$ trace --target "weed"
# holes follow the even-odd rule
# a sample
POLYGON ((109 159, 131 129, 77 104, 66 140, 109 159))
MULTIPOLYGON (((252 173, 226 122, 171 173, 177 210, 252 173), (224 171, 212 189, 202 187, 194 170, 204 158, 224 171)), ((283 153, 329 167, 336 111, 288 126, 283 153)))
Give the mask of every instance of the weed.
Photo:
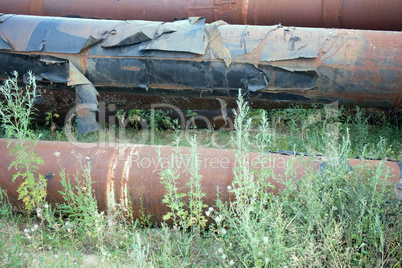
POLYGON ((14 77, 7 80, 0 87, 0 91, 5 99, 0 102, 0 114, 2 122, 2 126, 5 131, 7 137, 12 137, 17 140, 9 140, 8 147, 14 144, 10 152, 11 156, 15 156, 15 160, 10 164, 9 169, 13 168, 18 172, 13 175, 12 181, 14 182, 18 179, 20 183, 17 191, 20 199, 24 202, 25 208, 29 213, 36 208, 40 207, 44 202, 46 195, 46 188, 47 182, 41 174, 36 175, 39 165, 43 164, 43 160, 34 151, 38 138, 30 128, 31 117, 34 113, 34 105, 37 95, 35 79, 33 73, 28 73, 28 83, 25 89, 20 89, 17 82, 18 74, 14 71, 14 77))
POLYGON ((149 123, 152 130, 161 130, 165 128, 167 129, 171 129, 173 125, 172 126, 172 121, 170 116, 173 112, 170 110, 166 111, 158 109, 151 109, 150 114, 148 114, 147 118, 150 123, 149 123))
MULTIPOLYGON (((58 208, 63 214, 69 217, 68 225, 77 227, 74 229, 83 231, 86 236, 97 239, 99 243, 103 236, 105 221, 104 213, 99 213, 98 210, 97 202, 93 194, 92 184, 95 183, 91 178, 91 170, 90 161, 84 166, 82 166, 82 174, 78 173, 75 178, 75 185, 70 183, 70 178, 67 177, 63 168, 59 174, 61 178, 61 184, 65 190, 60 192, 66 202, 59 205, 58 208), (83 180, 80 179, 82 176, 83 180)), ((66 226, 68 232, 72 231, 72 227, 66 226)), ((78 157, 79 161, 81 162, 82 157, 78 157)))
MULTIPOLYGON (((153 128, 157 130, 161 142, 168 142, 165 136, 174 137, 173 150, 159 149, 160 181, 167 191, 162 201, 169 209, 160 228, 152 228, 140 197, 140 220, 132 219, 131 202, 117 207, 116 211, 100 212, 92 188, 95 182, 91 176, 91 164, 78 156, 78 162, 83 163, 76 176, 69 178, 61 166, 60 176, 64 189, 61 193, 65 202, 54 207, 47 203, 35 201, 36 217, 27 218, 12 212, 5 195, 0 194, 0 266, 67 266, 204 267, 302 267, 306 266, 327 267, 399 267, 401 263, 401 207, 388 180, 389 172, 382 163, 373 168, 363 161, 361 165, 350 168, 344 159, 357 154, 370 157, 386 157, 400 153, 401 148, 400 130, 382 117, 378 124, 384 124, 384 131, 377 133, 362 110, 357 111, 361 115, 341 115, 341 109, 303 109, 295 107, 286 110, 252 111, 239 94, 233 141, 229 144, 231 133, 219 133, 221 139, 235 148, 234 181, 224 189, 217 189, 216 205, 207 209, 203 201, 205 195, 201 186, 203 178, 200 173, 197 137, 203 136, 201 132, 187 140, 189 154, 183 156, 183 140, 178 136, 181 131, 177 121, 170 120, 168 124, 163 123, 164 113, 154 112, 153 128), (268 152, 279 149, 325 154, 329 159, 318 171, 309 167, 314 157, 295 157, 287 163, 287 171, 281 177, 268 165, 273 162, 268 152), (258 165, 265 168, 254 171, 248 157, 251 150, 259 152, 258 165), (283 185, 277 196, 272 194, 272 179, 283 185), (296 162, 304 166, 302 178, 296 177, 295 166, 296 162), (228 192, 230 201, 224 203, 220 197, 228 192), (184 182, 181 176, 185 167, 188 180, 184 182), (166 222, 174 225, 173 229, 167 227, 166 222), (209 219, 209 230, 204 230, 209 219), (165 128, 174 129, 171 134, 165 128)), ((34 174, 40 162, 32 150, 36 142, 26 142, 17 161, 24 164, 23 157, 29 157, 31 166, 20 171, 34 174)), ((131 110, 118 116, 131 124, 140 123, 137 116, 150 119, 151 114, 140 110, 131 110)), ((17 137, 19 131, 4 127, 8 137, 17 137)), ((34 133, 28 128, 28 137, 35 139, 34 133)), ((80 139, 89 140, 97 136, 81 136, 80 139)), ((36 187, 46 187, 37 182, 36 187)))
POLYGON ((188 213, 185 209, 185 205, 184 197, 187 195, 184 193, 180 193, 179 190, 180 168, 182 163, 182 157, 180 153, 179 142, 179 137, 176 137, 174 150, 170 156, 168 156, 167 162, 163 160, 164 158, 160 149, 157 151, 158 155, 158 162, 161 164, 160 181, 165 187, 167 192, 164 196, 163 203, 167 204, 170 210, 167 214, 163 216, 163 221, 172 220, 175 227, 180 227, 184 226, 187 218, 188 213))
POLYGON ((5 190, 4 192, 0 186, 0 218, 8 218, 12 216, 12 208, 7 199, 7 194, 6 196, 5 190))
POLYGON ((191 118, 187 121, 186 126, 186 130, 189 129, 196 129, 197 127, 196 123, 195 122, 195 117, 197 116, 197 112, 196 112, 192 110, 187 110, 187 112, 186 117, 190 117, 191 118))
POLYGON ((172 220, 175 227, 180 227, 186 229, 191 228, 198 233, 205 228, 207 220, 203 214, 203 211, 206 206, 202 201, 206 194, 202 192, 201 183, 202 177, 199 172, 200 169, 197 148, 196 136, 194 136, 190 139, 191 149, 189 155, 184 155, 180 152, 179 143, 180 138, 177 135, 176 138, 174 150, 166 162, 166 156, 162 155, 161 150, 158 150, 158 160, 161 165, 160 181, 165 187, 167 192, 164 196, 163 202, 171 209, 163 218, 165 221, 172 220), (187 193, 180 191, 180 169, 185 167, 189 174, 189 178, 186 184, 189 189, 187 193))
MULTIPOLYGON (((216 253, 221 259, 221 265, 228 266, 232 265, 249 267, 290 266, 389 266, 396 265, 401 256, 401 244, 394 239, 401 236, 400 225, 401 212, 395 198, 389 182, 382 179, 390 174, 381 164, 372 170, 364 163, 352 170, 342 159, 349 154, 351 147, 348 131, 342 140, 337 140, 320 149, 331 155, 330 160, 320 171, 307 168, 305 176, 297 181, 293 172, 288 172, 285 178, 277 178, 285 187, 277 197, 270 194, 270 185, 264 184, 265 180, 276 178, 271 171, 265 169, 262 175, 249 169, 246 151, 249 146, 249 120, 247 116, 248 109, 239 97, 235 121, 236 167, 234 171, 235 177, 232 185, 227 188, 232 197, 231 204, 224 203, 218 199, 215 210, 207 211, 207 215, 215 219, 214 238, 222 244, 216 253)), ((266 119, 262 119, 260 135, 255 138, 260 151, 268 150, 271 142, 266 119)), ((320 130, 321 136, 316 137, 325 141, 329 138, 325 132, 320 130)), ((310 166, 305 158, 297 161, 304 161, 304 166, 310 166)), ((288 166, 290 170, 295 164, 289 161, 288 166)), ((328 130, 327 122, 322 128, 328 130)))
POLYGON ((18 72, 13 72, 14 77, 7 79, 0 87, 0 91, 4 99, 0 103, 0 114, 2 117, 2 128, 5 129, 5 133, 7 137, 11 137, 22 140, 30 139, 34 139, 37 137, 30 128, 31 116, 34 115, 34 107, 35 99, 38 95, 37 93, 35 79, 33 73, 28 73, 28 82, 25 89, 19 89, 17 80, 18 78, 18 72))
POLYGON ((50 127, 51 132, 55 132, 57 128, 57 126, 53 119, 57 118, 56 119, 60 117, 60 115, 58 114, 56 109, 51 109, 51 110, 46 112, 45 115, 45 125, 51 126, 50 127))
POLYGON ((189 181, 187 183, 189 190, 187 194, 188 198, 188 208, 189 212, 188 219, 187 223, 188 227, 195 227, 198 232, 206 227, 207 220, 203 214, 204 208, 208 206, 202 202, 205 195, 202 191, 201 185, 202 177, 200 174, 199 159, 197 148, 196 136, 195 135, 190 139, 191 149, 188 162, 188 171, 190 175, 189 181))
POLYGON ((141 216, 139 220, 141 225, 145 226, 146 227, 150 227, 152 225, 150 221, 150 218, 153 216, 149 214, 146 214, 145 209, 144 211, 143 201, 142 197, 139 198, 140 212, 141 216))
POLYGON ((142 117, 146 113, 142 110, 138 109, 131 109, 127 111, 125 110, 118 110, 116 113, 116 117, 117 119, 118 117, 120 126, 125 126, 127 122, 126 123, 126 119, 131 125, 135 125, 134 126, 137 131, 139 130, 139 126, 145 121, 142 117))

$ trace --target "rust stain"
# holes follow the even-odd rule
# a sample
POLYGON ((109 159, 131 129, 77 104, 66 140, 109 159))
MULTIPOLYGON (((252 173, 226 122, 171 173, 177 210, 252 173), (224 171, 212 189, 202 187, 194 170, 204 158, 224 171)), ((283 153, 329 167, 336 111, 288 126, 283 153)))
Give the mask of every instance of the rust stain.
POLYGON ((30 15, 36 15, 43 16, 45 12, 44 11, 44 5, 45 0, 37 0, 33 1, 29 1, 29 11, 30 15))
MULTIPOLYGON (((134 162, 130 162, 133 158, 136 149, 131 150, 132 155, 129 154, 119 161, 117 157, 120 148, 116 147, 99 148, 99 144, 92 144, 60 142, 39 141, 34 150, 47 164, 40 166, 38 173, 45 174, 52 172, 57 175, 60 166, 65 167, 66 176, 74 178, 79 167, 87 162, 86 158, 90 157, 92 170, 91 175, 94 179, 93 187, 99 208, 102 212, 115 208, 115 194, 121 189, 116 189, 117 185, 122 185, 122 190, 129 194, 123 197, 133 201, 133 215, 134 219, 141 217, 139 210, 139 203, 135 204, 139 196, 144 196, 143 208, 145 213, 153 215, 152 222, 161 222, 163 216, 168 210, 167 206, 161 202, 166 191, 160 181, 158 174, 160 170, 157 148, 162 149, 162 156, 170 157, 176 148, 170 147, 157 147, 146 145, 124 145, 129 148, 133 146, 139 150, 139 159, 146 158, 150 160, 150 165, 137 165, 133 168, 134 162), (60 153, 60 158, 53 157, 55 152, 60 153), (78 159, 76 155, 86 156, 78 159), (125 191, 129 186, 130 192, 125 191), (105 200, 105 188, 107 195, 105 200), (127 169, 128 165, 133 167, 127 169), (73 149, 76 153, 72 154, 73 149)), ((198 148, 200 159, 200 168, 199 172, 202 177, 201 186, 206 195, 203 200, 209 207, 215 204, 217 187, 224 190, 219 194, 223 202, 229 202, 230 198, 226 188, 232 183, 234 178, 233 169, 235 165, 234 156, 235 150, 198 148)), ((255 170, 257 177, 263 169, 269 168, 273 173, 273 177, 267 178, 267 182, 276 186, 272 193, 276 194, 285 186, 277 182, 277 178, 286 179, 289 164, 296 180, 302 179, 308 168, 318 169, 321 160, 309 157, 296 157, 288 155, 270 154, 263 155, 256 153, 249 152, 244 154, 250 169, 255 170)), ((7 168, 14 159, 7 153, 13 149, 13 145, 8 148, 8 140, 0 138, 0 151, 4 152, 0 167, 0 187, 8 192, 13 207, 20 204, 17 191, 18 183, 11 183, 10 178, 13 172, 7 168)), ((65 202, 59 191, 63 190, 60 182, 61 178, 56 175, 53 179, 48 181, 48 201, 52 204, 65 202)), ((396 162, 368 161, 363 161, 373 169, 379 165, 384 165, 389 168, 390 172, 389 176, 385 178, 395 185, 399 181, 400 169, 396 162)), ((184 172, 186 167, 183 163, 180 168, 180 178, 177 186, 184 190, 188 190, 186 184, 192 175, 188 172, 184 172)), ((187 155, 191 153, 190 148, 179 148, 181 154, 187 155)), ((348 161, 352 166, 363 163, 362 161, 354 159, 348 161)))
POLYGON ((305 27, 338 27, 354 29, 390 30, 401 31, 401 14, 402 2, 397 0, 382 0, 380 5, 378 0, 351 0, 347 1, 337 0, 312 0, 308 1, 298 0, 238 0, 234 1, 202 0, 182 1, 184 0, 160 1, 154 0, 150 1, 136 0, 127 1, 105 0, 86 0, 84 5, 82 0, 59 1, 31 0, 15 0, 2 0, 0 4, 1 11, 5 13, 53 16, 75 16, 91 18, 119 19, 124 20, 138 20, 171 21, 175 18, 198 16, 206 17, 209 23, 221 19, 229 23, 237 23, 267 25, 273 25, 281 22, 289 25, 305 27), (220 7, 216 6, 229 4, 238 6, 240 10, 233 16, 228 16, 226 12, 214 12, 220 7))
POLYGON ((72 54, 44 53, 40 53, 40 55, 55 55, 58 57, 66 59, 70 61, 81 73, 85 73, 87 68, 87 62, 89 51, 89 49, 85 49, 85 50, 78 54, 72 54))
POLYGON ((141 69, 141 67, 127 66, 121 66, 121 70, 127 70, 136 71, 140 71, 141 69))
POLYGON ((123 167, 121 183, 120 196, 120 203, 122 207, 123 208, 127 210, 129 207, 129 200, 130 200, 128 184, 129 184, 129 179, 133 172, 136 172, 136 170, 132 170, 133 166, 135 169, 135 165, 132 162, 134 154, 138 156, 139 152, 136 146, 131 146, 129 152, 128 156, 125 160, 121 160, 125 162, 123 167))
POLYGON ((265 44, 267 41, 270 33, 278 29, 280 27, 279 26, 268 31, 265 37, 255 49, 253 49, 253 51, 247 54, 241 55, 236 57, 235 62, 247 62, 251 63, 255 66, 257 67, 259 65, 261 56, 263 52, 265 44))
POLYGON ((77 102, 77 105, 76 112, 79 117, 87 117, 91 113, 90 109, 89 109, 84 105, 82 105, 77 102))
MULTIPOLYGON (((116 179, 115 175, 116 167, 119 161, 118 154, 114 154, 114 156, 109 160, 108 165, 106 177, 106 194, 105 192, 106 200, 106 206, 109 211, 114 212, 117 210, 117 205, 115 197, 115 179, 116 179)), ((103 150, 103 154, 107 151, 103 150)))
POLYGON ((242 5, 242 9, 243 23, 245 25, 247 25, 247 19, 249 4, 249 0, 244 0, 240 2, 243 4, 242 5))

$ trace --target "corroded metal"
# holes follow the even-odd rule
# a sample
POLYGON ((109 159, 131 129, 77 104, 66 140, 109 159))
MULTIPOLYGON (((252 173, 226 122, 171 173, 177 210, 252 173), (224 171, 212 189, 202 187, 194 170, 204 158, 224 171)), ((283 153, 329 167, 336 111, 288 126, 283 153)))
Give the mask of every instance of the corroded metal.
POLYGON ((192 98, 199 99, 180 108, 217 109, 236 99, 239 88, 254 108, 286 106, 293 104, 330 103, 338 101, 339 105, 358 105, 366 107, 402 108, 402 32, 396 32, 286 27, 281 25, 271 26, 253 26, 229 25, 221 21, 210 24, 205 23, 205 19, 196 17, 169 23, 142 21, 121 21, 9 15, 1 15, 0 20, 0 78, 4 79, 14 70, 23 73, 32 70, 44 89, 53 89, 38 100, 38 104, 53 103, 52 96, 71 103, 71 98, 57 97, 74 87, 79 131, 83 133, 96 130, 95 114, 98 102, 108 98, 110 103, 111 96, 134 100, 140 96, 152 96, 157 99, 168 97, 179 99, 183 103, 192 98), (98 92, 104 95, 99 98, 98 92))
POLYGON ((305 1, 301 0, 185 0, 150 0, 146 1, 140 0, 71 0, 67 1, 53 0, 1 0, 0 5, 0 11, 6 13, 47 16, 61 16, 74 17, 137 20, 172 21, 176 19, 198 16, 206 17, 208 22, 223 20, 232 24, 269 25, 281 23, 287 25, 306 27, 317 27, 380 30, 402 30, 402 2, 398 0, 312 0, 305 1))
MULTIPOLYGON (((112 211, 121 206, 128 206, 132 203, 133 218, 140 218, 140 197, 143 201, 144 213, 152 215, 151 222, 161 222, 164 214, 168 212, 167 206, 161 202, 165 193, 165 187, 160 183, 161 162, 165 169, 171 162, 172 155, 177 148, 142 145, 122 144, 118 146, 113 144, 95 144, 40 141, 34 150, 46 163, 40 167, 38 172, 48 178, 47 191, 47 199, 51 204, 62 203, 63 199, 60 193, 63 189, 59 172, 63 169, 74 185, 76 173, 82 173, 82 168, 90 161, 94 193, 97 200, 99 209, 105 211, 112 211), (160 150, 161 161, 158 160, 158 150, 160 150)), ((233 170, 235 166, 234 151, 225 149, 212 149, 198 148, 198 153, 202 190, 206 195, 203 201, 209 206, 214 205, 216 198, 216 188, 220 188, 220 197, 225 201, 230 201, 227 186, 232 185, 234 177, 233 170)), ((291 155, 269 154, 246 153, 250 169, 255 171, 257 176, 262 171, 272 170, 272 176, 267 178, 267 182, 276 187, 272 190, 276 195, 283 186, 277 179, 297 178, 302 179, 309 167, 313 169, 319 169, 322 161, 311 157, 296 157, 291 155), (260 163, 264 158, 264 165, 260 163)), ((2 189, 6 190, 9 200, 15 208, 23 204, 18 199, 17 189, 21 181, 11 182, 12 176, 16 171, 7 169, 14 158, 8 155, 11 148, 7 148, 7 140, 0 139, 0 150, 3 154, 0 164, 0 185, 2 189)), ((364 161, 349 159, 349 163, 356 173, 361 172, 363 165, 373 169, 381 163, 385 169, 389 169, 388 176, 383 178, 391 181, 394 185, 400 180, 401 172, 400 168, 396 162, 364 161)), ((190 148, 180 148, 178 153, 181 157, 179 170, 180 178, 177 185, 180 192, 189 192, 186 183, 190 178, 188 158, 186 156, 190 155, 190 148)))

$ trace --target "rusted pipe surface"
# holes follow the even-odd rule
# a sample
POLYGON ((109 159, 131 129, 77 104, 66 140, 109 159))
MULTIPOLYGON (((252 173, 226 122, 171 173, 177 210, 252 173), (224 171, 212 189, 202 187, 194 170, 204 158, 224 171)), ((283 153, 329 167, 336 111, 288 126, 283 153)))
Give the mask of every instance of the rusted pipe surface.
POLYGON ((56 0, 1 0, 0 5, 0 12, 7 13, 47 16, 61 16, 74 17, 137 20, 171 21, 177 19, 195 16, 201 16, 206 17, 208 22, 223 20, 232 24, 267 25, 279 24, 306 27, 316 27, 382 30, 393 30, 398 31, 402 30, 402 2, 398 0, 311 0, 307 1, 299 0, 190 0, 183 1, 179 0, 151 0, 147 1, 137 0, 79 0, 62 1, 56 0))
MULTIPOLYGON (((92 144, 40 141, 34 150, 43 159, 45 164, 39 167, 39 173, 48 176, 47 199, 52 204, 64 202, 60 192, 64 190, 61 184, 59 173, 62 167, 73 184, 76 173, 82 173, 82 167, 90 161, 92 169, 91 174, 95 196, 98 202, 99 209, 104 211, 117 209, 118 205, 127 206, 131 199, 134 219, 140 217, 140 206, 139 201, 142 197, 145 213, 152 215, 151 222, 160 222, 163 216, 168 210, 162 199, 165 192, 164 186, 160 182, 160 166, 157 155, 158 148, 160 148, 162 159, 161 163, 166 167, 174 150, 172 147, 160 147, 141 145, 119 145, 119 147, 103 146, 99 144, 92 144)), ((204 202, 211 207, 214 203, 216 198, 216 187, 220 188, 220 196, 225 201, 229 201, 227 186, 231 185, 234 178, 233 171, 235 164, 233 150, 219 149, 208 149, 198 148, 200 171, 202 178, 202 189, 205 194, 204 202)), ((264 169, 271 169, 276 179, 286 179, 289 175, 301 180, 309 168, 318 169, 321 164, 313 158, 274 154, 266 154, 264 169)), ((3 154, 0 164, 0 186, 7 191, 11 203, 15 206, 21 205, 16 192, 20 181, 11 182, 12 176, 16 171, 7 169, 13 159, 9 154, 7 147, 7 140, 0 139, 0 150, 3 154)), ((179 191, 186 192, 189 191, 185 185, 189 178, 188 163, 185 155, 190 155, 189 148, 180 148, 179 154, 185 158, 181 162, 179 186, 179 191)), ((385 167, 391 171, 388 180, 395 184, 399 179, 401 171, 397 164, 393 162, 384 162, 385 167)), ((251 170, 261 171, 260 154, 256 153, 248 153, 247 156, 251 170)), ((271 177, 267 180, 276 187, 272 192, 277 193, 283 186, 275 179, 271 177)), ((381 161, 365 161, 365 165, 373 168, 378 165, 381 161)), ((359 172, 356 166, 362 162, 355 159, 349 161, 350 165, 355 168, 355 172, 359 172)))
MULTIPOLYGON (((58 92, 43 95, 38 104, 53 103, 52 98, 74 87, 79 131, 83 133, 96 130, 95 113, 103 95, 110 100, 114 96, 135 100, 140 95, 152 96, 158 99, 169 97, 178 99, 189 110, 193 104, 198 109, 219 109, 223 101, 229 102, 236 99, 239 88, 254 108, 271 107, 320 103, 326 104, 338 101, 339 105, 359 105, 365 107, 377 107, 402 109, 402 32, 392 32, 286 27, 281 25, 273 26, 256 26, 228 25, 222 22, 207 24, 203 18, 192 18, 171 23, 143 21, 120 21, 11 15, 0 15, 0 78, 4 79, 16 69, 21 75, 33 70, 40 85, 58 92), (192 102, 187 100, 193 98, 208 100, 192 102)), ((71 98, 65 97, 60 102, 71 103, 71 98)), ((116 104, 123 103, 114 98, 116 104)))

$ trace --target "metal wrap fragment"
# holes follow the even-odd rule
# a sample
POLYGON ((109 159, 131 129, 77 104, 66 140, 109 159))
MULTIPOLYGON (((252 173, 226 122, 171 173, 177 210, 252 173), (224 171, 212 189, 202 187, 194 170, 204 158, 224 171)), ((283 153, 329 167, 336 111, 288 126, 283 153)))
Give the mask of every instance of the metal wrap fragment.
MULTIPOLYGON (((161 202, 165 193, 164 185, 160 183, 160 174, 161 168, 158 158, 157 149, 161 150, 161 162, 165 168, 170 164, 170 160, 176 148, 141 145, 121 144, 117 147, 102 147, 98 144, 92 144, 40 141, 34 150, 43 159, 45 164, 39 167, 39 173, 48 177, 47 193, 47 200, 52 204, 64 202, 59 191, 63 191, 60 174, 61 168, 65 169, 66 175, 71 178, 71 183, 75 183, 74 179, 77 173, 82 173, 82 167, 90 161, 94 193, 97 200, 99 209, 104 211, 117 209, 119 204, 126 207, 132 201, 132 209, 134 218, 140 218, 140 197, 143 201, 144 213, 152 215, 151 222, 162 222, 162 216, 168 212, 168 207, 161 202), (59 156, 55 155, 56 151, 59 156)), ((234 159, 234 151, 225 149, 212 149, 198 148, 198 153, 200 169, 202 190, 206 195, 203 201, 210 207, 215 203, 217 186, 220 190, 219 196, 225 201, 230 201, 227 186, 231 185, 234 178, 233 169, 236 165, 234 159)), ((309 168, 320 169, 320 163, 313 158, 274 154, 267 154, 263 157, 257 153, 245 153, 250 169, 255 171, 256 177, 262 169, 271 169, 274 175, 266 180, 274 186, 273 193, 277 194, 283 186, 276 179, 285 179, 293 176, 301 180, 309 168), (266 160, 262 166, 261 159, 266 160)), ((7 191, 7 196, 15 208, 23 204, 18 199, 17 189, 20 181, 12 183, 12 176, 15 171, 7 169, 14 158, 8 155, 13 146, 7 149, 7 140, 0 138, 0 151, 4 153, 0 165, 0 185, 2 189, 7 191)), ((180 192, 189 192, 186 183, 190 177, 188 160, 185 156, 190 154, 190 148, 180 148, 179 154, 183 157, 180 167, 180 178, 177 185, 180 192)), ((380 165, 390 170, 386 178, 395 185, 399 179, 401 171, 397 163, 376 161, 364 161, 364 166, 373 169, 380 165)), ((362 161, 355 159, 349 159, 348 162, 355 173, 364 172, 359 165, 362 161)))
POLYGON ((98 105, 97 99, 96 97, 98 94, 96 90, 92 84, 87 84, 85 85, 77 85, 75 93, 76 93, 77 115, 77 124, 79 133, 87 133, 92 132, 99 129, 99 126, 96 120, 96 111, 98 111, 97 105, 98 105))
MULTIPOLYGON (((402 109, 402 33, 336 29, 301 28, 280 26, 254 26, 228 25, 221 21, 206 25, 204 18, 195 17, 170 23, 139 21, 121 21, 9 15, 0 15, 0 79, 5 79, 14 70, 23 73, 32 70, 42 84, 42 106, 48 108, 71 108, 75 106, 74 98, 66 97, 72 86, 76 87, 78 103, 88 103, 88 118, 79 122, 93 122, 93 114, 97 100, 93 85, 100 92, 100 101, 125 109, 140 108, 139 100, 148 95, 155 99, 176 98, 187 109, 221 109, 221 100, 226 100, 228 109, 232 107, 240 87, 253 108, 269 108, 284 107, 294 104, 330 103, 338 101, 339 105, 354 105, 402 109), (202 99, 191 103, 192 98, 202 99)), ((89 131, 95 127, 80 127, 80 131, 89 131)))
POLYGON ((92 132, 99 129, 99 126, 96 120, 96 111, 98 111, 98 103, 97 99, 98 93, 92 83, 88 81, 88 79, 78 71, 78 70, 70 61, 69 66, 69 77, 67 85, 75 87, 76 101, 77 124, 79 133, 87 133, 92 132))
POLYGON ((194 16, 201 16, 206 17, 208 22, 223 20, 232 24, 271 25, 281 23, 285 25, 290 25, 304 27, 318 27, 381 30, 402 30, 402 0, 315 0, 226 0, 131 0, 71 0, 67 1, 53 0, 18 0, 16 5, 16 0, 1 0, 0 5, 0 11, 6 13, 34 15, 98 18, 130 20, 134 19, 139 20, 169 21, 194 16))

